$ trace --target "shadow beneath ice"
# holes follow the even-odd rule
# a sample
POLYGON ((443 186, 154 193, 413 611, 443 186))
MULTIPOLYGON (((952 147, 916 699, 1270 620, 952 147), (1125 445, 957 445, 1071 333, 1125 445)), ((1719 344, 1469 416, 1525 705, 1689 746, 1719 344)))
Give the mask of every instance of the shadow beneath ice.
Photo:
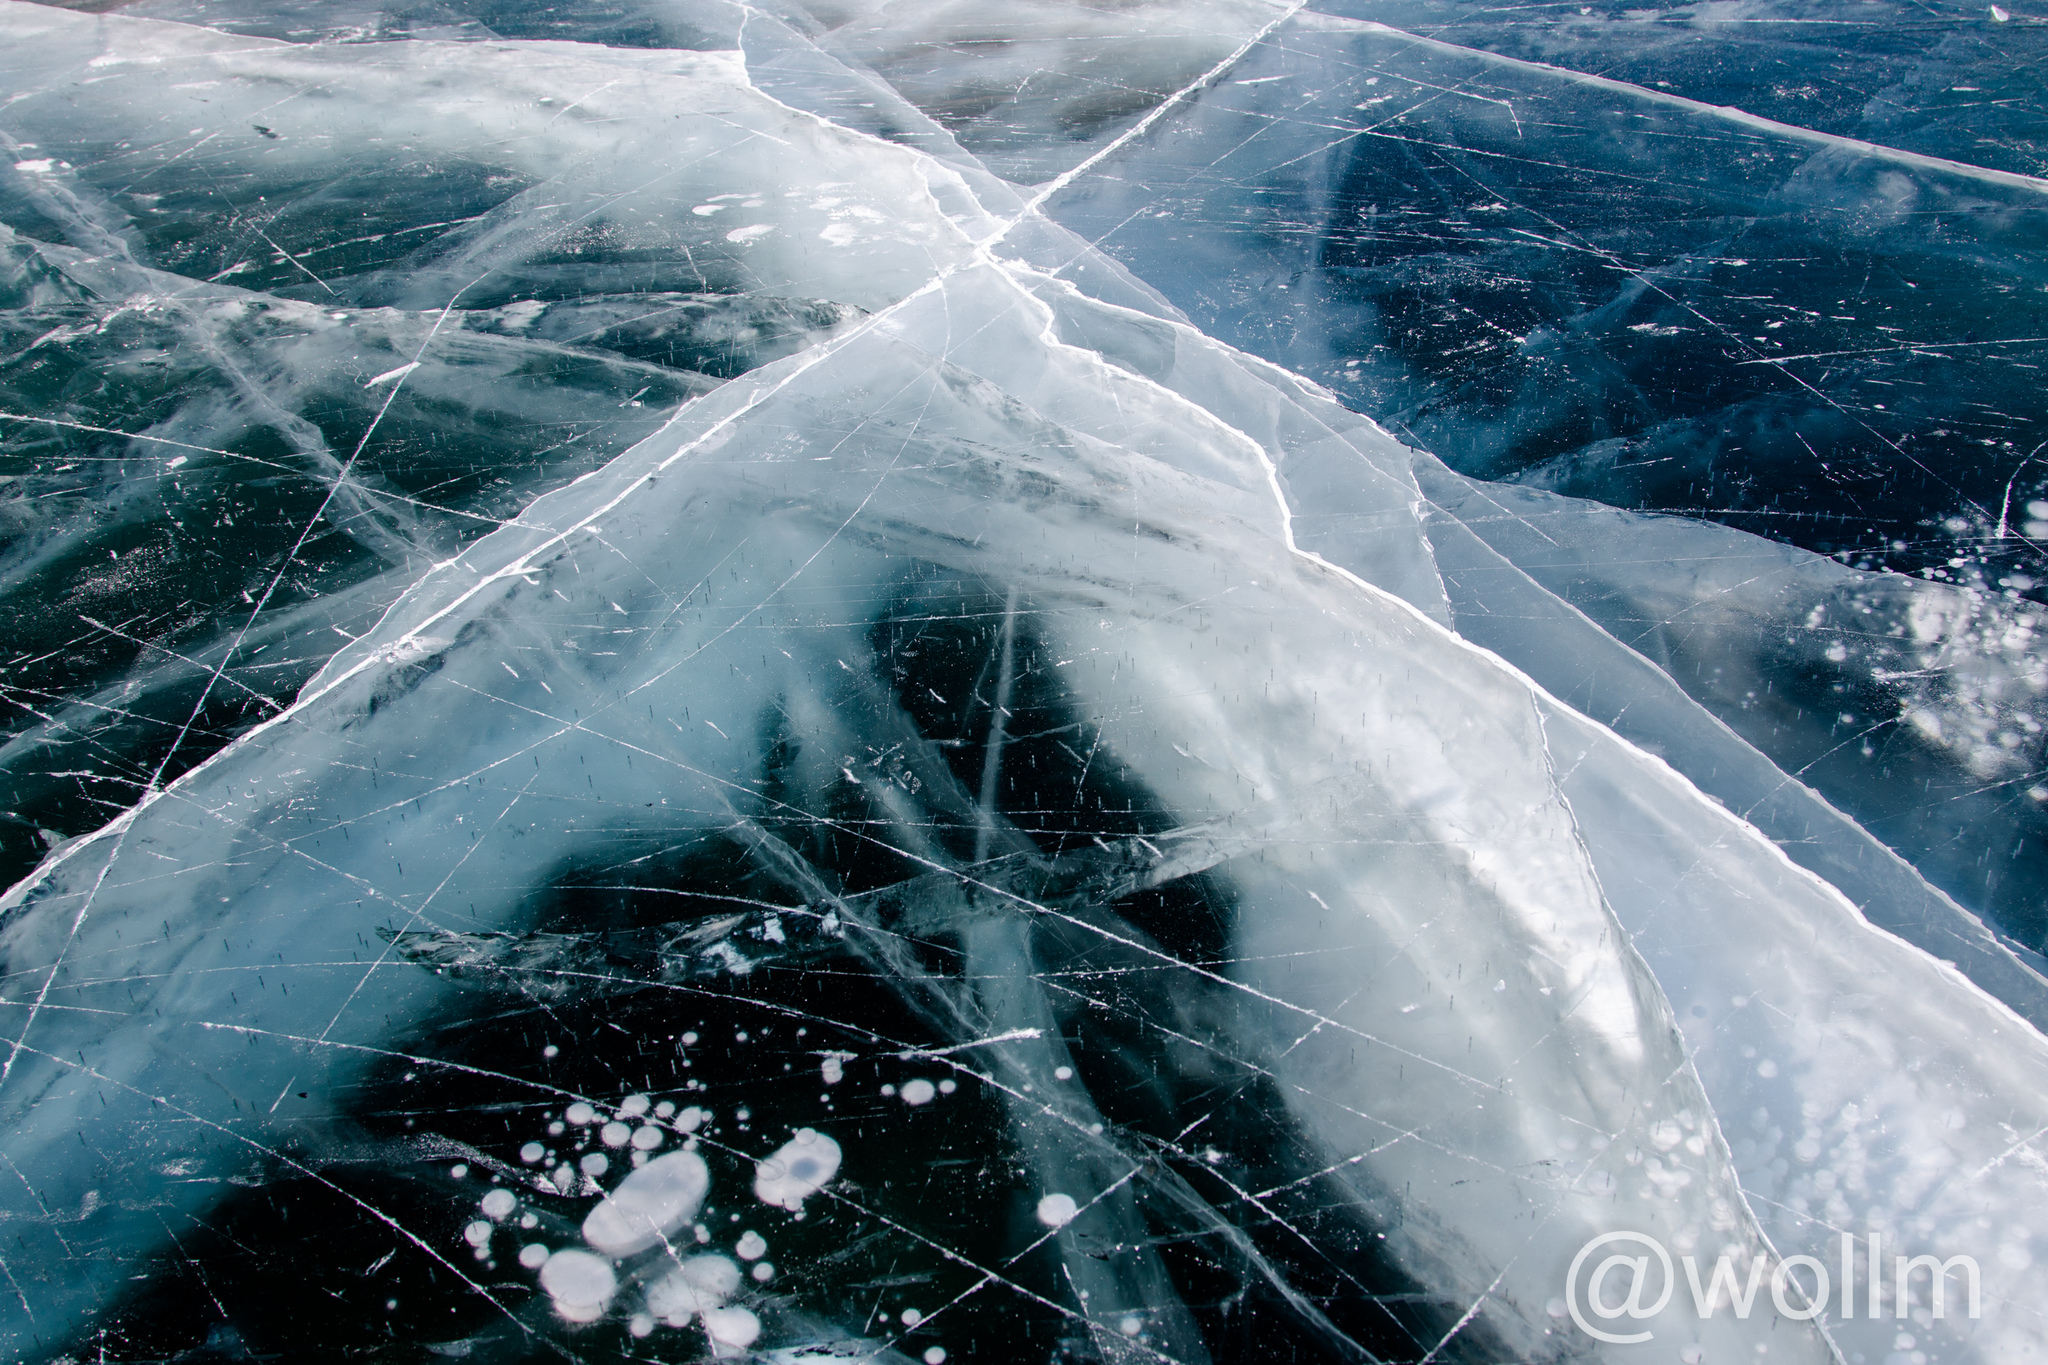
POLYGON ((758 1347, 894 1360, 1416 1361, 1451 1334, 1439 1360, 1492 1358, 1484 1330, 1451 1331, 1466 1305, 1431 1293, 1392 1264, 1354 1192, 1327 1177, 1335 1156, 1298 1129, 1228 985, 1237 910, 1228 863, 1246 847, 1222 830, 1188 825, 1129 777, 1033 626, 1033 602, 943 570, 913 571, 870 631, 867 665, 762 707, 767 762, 724 830, 597 834, 534 895, 524 931, 386 930, 395 957, 466 986, 458 1008, 399 1044, 348 1094, 282 1096, 297 1167, 261 1162, 111 1312, 88 1346, 110 1360, 232 1360, 324 1353, 356 1360, 695 1359, 708 1350, 702 1322, 657 1321, 648 1286, 684 1256, 723 1256, 748 1270, 730 1301, 762 1324, 758 1347), (568 1323, 534 1272, 546 1254, 581 1245, 581 1221, 626 1171, 684 1147, 707 1163, 709 1198, 655 1247, 615 1261, 616 1288, 590 1322, 568 1323), (836 1143, 839 1178, 791 1208, 755 1195, 756 1164, 805 1129, 836 1143))

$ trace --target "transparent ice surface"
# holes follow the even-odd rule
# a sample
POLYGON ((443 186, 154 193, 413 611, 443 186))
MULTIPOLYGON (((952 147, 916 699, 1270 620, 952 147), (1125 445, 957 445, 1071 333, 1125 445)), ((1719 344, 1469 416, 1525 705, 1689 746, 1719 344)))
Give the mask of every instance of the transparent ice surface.
MULTIPOLYGON (((1058 216, 1159 287, 1205 330, 1313 377, 1462 472, 1636 509, 1696 516, 1826 555, 1858 570, 1816 595, 1770 572, 1712 585, 1705 616, 1738 613, 1741 654, 1783 640, 1770 691, 1699 667, 1709 623, 1632 564, 1609 573, 1529 567, 1542 582, 1645 651, 1722 719, 2030 947, 2042 941, 2039 696, 2040 542, 2026 507, 2048 496, 2040 429, 2039 164, 2009 157, 1960 161, 1954 121, 1918 104, 1920 137, 1873 149, 1907 114, 1900 102, 1969 49, 1980 63, 2041 40, 1979 11, 1941 23, 1859 4, 1854 24, 1758 10, 1577 15, 1555 24, 1415 22, 1296 17, 1163 135, 1119 155, 1060 198, 1058 216), (1771 32, 1796 32, 1807 81, 1869 90, 1867 114, 1788 126, 1782 97, 1728 108, 1730 72, 1771 32), (1872 569, 1946 585, 1945 592, 1865 581, 1872 569), (1633 63, 1655 64, 1662 82, 1616 80, 1633 63)), ((1994 144, 2039 101, 2035 90, 1970 129, 1994 144)))
POLYGON ((2030 18, 2005 11, 1499 11, 1276 5, 315 5, 149 0, 105 14, 5 5, 6 515, 8 891, 0 924, 0 1336, 15 1359, 1443 1360, 2029 1361, 2048 1349, 2033 1257, 2048 1232, 2048 986, 2042 976, 2040 569, 2048 465, 2034 463, 2030 18), (1613 1232, 1765 1270, 1795 1257, 1973 1256, 1982 1316, 1944 1312, 1851 1257, 1859 1312, 1695 1311, 1682 1289, 1624 1345, 1586 1336, 1562 1297, 1579 1249, 1613 1232), (1968 65, 1993 99, 1938 100, 1968 65))

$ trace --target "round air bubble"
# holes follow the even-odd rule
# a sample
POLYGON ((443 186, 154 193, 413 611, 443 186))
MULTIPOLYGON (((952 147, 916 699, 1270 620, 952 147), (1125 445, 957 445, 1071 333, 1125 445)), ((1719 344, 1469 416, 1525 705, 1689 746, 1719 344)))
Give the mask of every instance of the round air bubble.
POLYGON ((901 1097, 905 1103, 915 1106, 931 1102, 936 1096, 936 1087, 931 1081, 920 1078, 905 1083, 901 1089, 901 1097))
POLYGON ((707 1255, 685 1259, 673 1270, 649 1286, 646 1298, 647 1310, 673 1327, 685 1326, 693 1315, 722 1307, 740 1287, 742 1276, 737 1264, 723 1256, 707 1255))
POLYGON ((714 1357, 732 1357, 744 1353, 759 1336, 761 1328, 760 1320, 751 1312, 743 1308, 715 1308, 704 1312, 702 1316, 714 1357))
POLYGON ((1072 1221, 1077 1216, 1078 1208, 1076 1202, 1071 1196, 1064 1193, 1053 1193, 1045 1196, 1037 1203, 1036 1214, 1040 1221, 1050 1227, 1061 1227, 1072 1221))
POLYGON ((756 1166, 755 1194, 762 1202, 792 1211, 800 1210, 804 1201, 833 1180, 841 1164, 842 1154, 839 1145, 829 1137, 807 1128, 798 1130, 791 1140, 756 1166))
POLYGON ((649 1097, 643 1093, 626 1096, 619 1106, 619 1114, 628 1117, 646 1114, 651 1106, 649 1097))
POLYGON ((480 1208, 485 1215, 494 1220, 501 1220, 511 1214, 516 1206, 516 1198, 510 1191, 502 1188, 494 1188, 483 1196, 480 1202, 480 1208))
POLYGON ((593 1123, 597 1117, 595 1109, 587 1103, 579 1101, 568 1106, 564 1115, 568 1122, 581 1126, 593 1123))
POLYGON ((522 1161, 529 1164, 538 1163, 545 1154, 545 1147, 540 1142, 528 1142, 521 1147, 519 1155, 522 1161))
POLYGON ((522 1248, 518 1254, 519 1263, 527 1269, 536 1269, 545 1263, 551 1255, 550 1248, 540 1243, 531 1243, 522 1248))
POLYGON ((600 1138, 606 1146, 616 1148, 625 1146, 630 1140, 632 1129, 623 1122, 613 1121, 604 1124, 600 1132, 600 1138))
POLYGON ((749 1261, 757 1260, 766 1253, 768 1245, 765 1239, 756 1231, 748 1230, 737 1241, 735 1249, 741 1259, 749 1261))
POLYGON ((616 1275, 609 1261, 587 1252, 570 1249, 552 1254, 541 1267, 540 1284, 549 1295, 558 1314, 570 1322, 592 1322, 601 1316, 617 1288, 616 1275))
POLYGON ((662 1128, 649 1124, 634 1130, 630 1139, 632 1147, 641 1151, 651 1151, 661 1146, 666 1138, 662 1128))
POLYGON ((609 1169, 609 1157, 601 1152, 592 1152, 580 1157, 578 1164, 580 1169, 593 1179, 602 1175, 609 1169))
POLYGON ((652 1160, 632 1172, 589 1213, 582 1227, 585 1240, 595 1249, 613 1257, 628 1256, 654 1246, 694 1217, 708 1192, 709 1172, 703 1160, 693 1152, 679 1151, 652 1160))

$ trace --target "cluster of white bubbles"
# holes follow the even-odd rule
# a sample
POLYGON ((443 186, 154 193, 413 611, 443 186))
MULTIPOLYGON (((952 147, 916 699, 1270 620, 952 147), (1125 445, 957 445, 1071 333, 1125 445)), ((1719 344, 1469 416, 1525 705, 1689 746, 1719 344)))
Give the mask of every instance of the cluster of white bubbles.
MULTIPOLYGON (((765 1236, 753 1229, 742 1230, 729 1255, 708 1251, 683 1257, 678 1244, 700 1247, 712 1241, 710 1231, 696 1219, 710 1190, 711 1172, 698 1150, 698 1134, 714 1118, 710 1110, 636 1094, 626 1096, 609 1116, 580 1099, 547 1124, 547 1138, 559 1141, 562 1151, 542 1140, 528 1141, 519 1151, 534 1190, 553 1196, 599 1196, 581 1224, 582 1246, 556 1247, 530 1240, 517 1252, 520 1265, 535 1272, 556 1313, 568 1323, 583 1324, 604 1320, 631 1285, 643 1285, 640 1308, 626 1317, 632 1335, 645 1338, 661 1326, 679 1330, 700 1323, 715 1357, 735 1356, 751 1348, 763 1328, 755 1312, 732 1302, 748 1277, 764 1285, 775 1277, 765 1236), (612 1169, 614 1153, 626 1157, 630 1170, 608 1191, 597 1182, 612 1169), (660 1249, 652 1264, 630 1264, 660 1249), (679 1149, 660 1152, 673 1138, 681 1140, 679 1149)), ((805 1201, 836 1178, 843 1156, 836 1140, 805 1127, 755 1166, 754 1194, 762 1203, 803 1218, 805 1201)), ((480 1261, 490 1259, 492 1238, 512 1222, 528 1232, 540 1225, 538 1213, 521 1210, 519 1197, 505 1185, 495 1185, 478 1201, 481 1216, 466 1224, 463 1234, 480 1261)), ((465 1179, 469 1167, 458 1164, 450 1174, 465 1179)))

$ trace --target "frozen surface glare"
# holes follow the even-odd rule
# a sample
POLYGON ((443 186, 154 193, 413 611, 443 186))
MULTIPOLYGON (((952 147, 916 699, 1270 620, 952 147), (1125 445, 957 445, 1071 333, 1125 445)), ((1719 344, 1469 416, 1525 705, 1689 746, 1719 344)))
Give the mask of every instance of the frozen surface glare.
POLYGON ((0 1021, 0 1351, 9 1361, 480 1360, 1174 1364, 1579 1361, 1991 1365, 2048 1360, 2048 852, 2048 433, 2042 399, 2043 16, 1999 6, 1757 3, 1495 9, 1451 2, 522 0, 0 0, 0 611, 5 613, 0 1021))

